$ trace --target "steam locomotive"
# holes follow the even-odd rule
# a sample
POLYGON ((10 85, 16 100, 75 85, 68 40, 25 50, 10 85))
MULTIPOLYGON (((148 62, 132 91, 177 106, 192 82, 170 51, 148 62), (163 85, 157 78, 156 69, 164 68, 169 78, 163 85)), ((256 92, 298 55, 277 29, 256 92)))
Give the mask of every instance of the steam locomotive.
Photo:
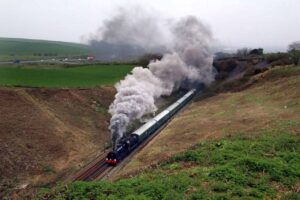
POLYGON ((141 143, 158 129, 177 112, 185 105, 191 100, 196 93, 196 89, 193 89, 188 92, 182 97, 163 111, 139 128, 132 133, 128 136, 122 138, 118 143, 115 150, 108 153, 107 157, 106 158, 106 163, 110 165, 114 166, 120 161, 123 159, 141 143))

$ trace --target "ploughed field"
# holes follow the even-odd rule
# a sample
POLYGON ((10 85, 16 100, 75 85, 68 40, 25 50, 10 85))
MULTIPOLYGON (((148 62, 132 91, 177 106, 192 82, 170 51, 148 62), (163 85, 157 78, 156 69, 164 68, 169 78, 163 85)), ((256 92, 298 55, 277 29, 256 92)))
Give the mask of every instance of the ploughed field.
POLYGON ((203 96, 199 96, 182 112, 171 121, 168 126, 143 149, 134 156, 113 178, 114 182, 95 182, 91 183, 77 182, 64 186, 59 185, 52 189, 40 194, 40 198, 46 197, 50 199, 71 199, 76 198, 99 199, 242 199, 300 199, 300 111, 300 67, 289 67, 276 67, 265 72, 246 79, 229 82, 214 86, 203 96))
POLYGON ((71 88, 69 87, 83 88, 94 87, 102 85, 112 85, 121 79, 130 72, 133 67, 132 65, 103 65, 99 64, 97 65, 86 65, 74 67, 46 68, 42 68, 29 66, 13 67, 0 67, 0 85, 5 86, 33 87, 60 88, 71 88))

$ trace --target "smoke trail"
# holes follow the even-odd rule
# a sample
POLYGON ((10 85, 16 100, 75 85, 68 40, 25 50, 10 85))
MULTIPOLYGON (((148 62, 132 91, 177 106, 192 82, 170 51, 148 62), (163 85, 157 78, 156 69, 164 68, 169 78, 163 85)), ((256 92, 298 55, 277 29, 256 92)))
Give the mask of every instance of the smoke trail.
POLYGON ((113 103, 110 107, 109 111, 112 115, 110 123, 110 128, 112 135, 113 147, 122 136, 127 126, 132 120, 141 118, 144 114, 148 113, 152 113, 156 111, 155 99, 166 93, 165 89, 162 86, 161 80, 154 76, 149 69, 144 68, 140 67, 135 67, 132 72, 132 74, 126 76, 125 79, 116 85, 117 93, 115 99, 113 103))
POLYGON ((147 68, 135 67, 131 74, 127 75, 124 80, 116 85, 117 93, 114 101, 111 105, 109 111, 112 116, 109 127, 112 133, 112 139, 114 148, 118 141, 123 135, 129 123, 135 119, 139 119, 144 115, 148 113, 152 113, 156 111, 155 100, 163 95, 170 95, 172 91, 176 90, 180 87, 190 88, 200 83, 209 84, 214 80, 214 70, 212 66, 213 58, 210 47, 213 39, 210 30, 194 17, 187 17, 177 22, 170 28, 173 38, 174 43, 171 53, 165 54, 161 60, 157 60, 150 63, 147 68))
POLYGON ((147 10, 138 6, 134 7, 126 8, 119 8, 117 14, 113 17, 105 21, 101 27, 99 27, 96 33, 92 34, 88 42, 92 52, 94 52, 97 59, 102 60, 126 60, 135 59, 147 53, 161 53, 166 51, 166 47, 169 40, 166 34, 164 20, 159 19, 157 14, 152 10, 147 10))
POLYGON ((133 8, 128 9, 124 8, 120 8, 118 14, 111 19, 104 22, 104 26, 100 28, 98 36, 102 37, 102 40, 114 44, 127 44, 139 46, 145 49, 150 49, 155 46, 158 46, 162 44, 163 34, 163 29, 161 28, 160 19, 154 15, 149 11, 137 6, 133 8))

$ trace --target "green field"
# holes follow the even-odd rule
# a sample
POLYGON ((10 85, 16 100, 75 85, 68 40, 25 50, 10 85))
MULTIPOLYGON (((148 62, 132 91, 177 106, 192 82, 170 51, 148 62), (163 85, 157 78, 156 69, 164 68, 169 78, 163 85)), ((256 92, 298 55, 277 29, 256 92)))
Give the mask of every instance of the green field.
POLYGON ((0 67, 0 85, 5 86, 32 87, 48 87, 52 88, 69 87, 81 87, 79 88, 93 87, 103 85, 111 85, 123 78, 126 74, 130 72, 133 67, 132 65, 88 65, 76 67, 49 69, 18 67, 0 67))
POLYGON ((88 55, 89 53, 88 46, 83 44, 76 43, 62 42, 55 41, 39 40, 24 39, 4 38, 0 38, 0 61, 7 61, 16 59, 27 60, 31 60, 45 58, 53 57, 76 56, 88 55))

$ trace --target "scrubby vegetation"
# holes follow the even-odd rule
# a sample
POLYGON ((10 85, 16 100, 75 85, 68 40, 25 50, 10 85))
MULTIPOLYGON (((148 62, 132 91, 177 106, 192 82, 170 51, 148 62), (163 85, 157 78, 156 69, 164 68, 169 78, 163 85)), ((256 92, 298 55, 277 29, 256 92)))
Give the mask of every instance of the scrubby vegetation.
POLYGON ((41 194, 40 198, 49 199, 158 199, 194 199, 253 199, 274 198, 278 197, 284 199, 300 199, 299 191, 300 171, 300 140, 299 135, 295 135, 285 132, 278 132, 278 130, 264 132, 258 137, 242 133, 233 137, 229 136, 220 140, 203 142, 163 163, 153 170, 149 170, 136 177, 117 181, 113 183, 107 182, 77 182, 67 185, 60 185, 55 188, 49 193, 45 194, 41 194))
POLYGON ((90 65, 68 68, 59 68, 55 69, 51 68, 38 68, 16 67, 0 67, 0 85, 5 86, 14 86, 37 87, 93 87, 101 85, 110 85, 115 83, 121 79, 132 70, 132 65, 102 65, 90 65))
POLYGON ((300 58, 300 42, 298 41, 299 42, 294 42, 288 46, 288 53, 290 54, 291 60, 292 60, 294 65, 295 65, 299 64, 300 58))

